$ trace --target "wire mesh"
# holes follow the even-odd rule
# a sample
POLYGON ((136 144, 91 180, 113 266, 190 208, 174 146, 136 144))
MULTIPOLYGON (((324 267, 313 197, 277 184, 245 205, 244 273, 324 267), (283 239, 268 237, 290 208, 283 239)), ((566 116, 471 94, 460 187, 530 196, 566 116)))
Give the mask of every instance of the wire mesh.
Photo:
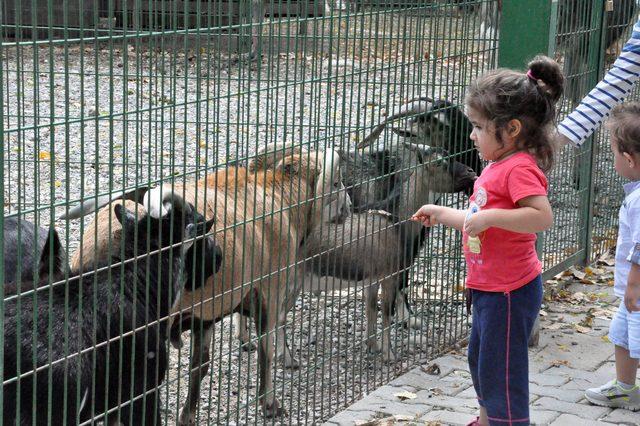
MULTIPOLYGON (((426 190, 452 178, 451 171, 472 153, 460 108, 467 83, 496 64, 499 0, 393 1, 243 1, 239 2, 114 0, 56 2, 2 1, 1 58, 3 213, 2 297, 3 384, 1 401, 5 420, 18 406, 22 420, 58 424, 61 415, 71 423, 118 420, 125 424, 194 422, 198 424, 317 424, 392 378, 452 347, 469 333, 463 295, 464 270, 460 235, 437 227, 424 236, 406 220, 418 205, 433 201, 462 208, 465 195, 426 190), (83 200, 98 203, 106 196, 160 185, 179 195, 215 224, 207 234, 200 228, 194 243, 186 225, 202 222, 188 214, 173 215, 169 235, 159 232, 137 197, 122 202, 141 223, 137 228, 122 226, 122 212, 112 204, 79 220, 60 218, 83 200), (355 149, 375 127, 409 101, 416 110, 390 123, 371 146, 355 149), (344 192, 340 178, 352 200, 349 219, 339 218, 344 192), (196 398, 191 419, 179 415, 190 393, 196 398), (283 330, 295 359, 276 359, 284 349, 283 330), (13 291, 6 277, 23 270, 13 291), (185 309, 181 315, 168 316, 175 303, 185 309), (309 276, 311 271, 332 272, 320 280, 309 276), (19 374, 6 375, 13 362, 21 365, 19 374), (57 230, 62 245, 57 248, 50 224, 57 230), (317 234, 325 244, 310 252, 317 234), (405 322, 405 296, 413 310, 405 322), (89 373, 74 367, 84 360, 89 373), (192 330, 180 335, 176 323, 192 330), (108 340, 97 338, 105 326, 108 340), (179 294, 174 283, 186 280, 179 294), (215 289, 201 295, 199 287, 215 289), (233 312, 245 315, 232 322, 233 312), (263 156, 265 146, 276 152, 263 156)), ((544 237, 545 268, 582 260, 587 238, 605 238, 616 223, 611 192, 597 190, 614 179, 610 166, 594 168, 596 211, 592 229, 582 213, 591 193, 591 178, 584 165, 592 160, 589 148, 576 154, 568 149, 550 179, 557 226, 544 237)), ((569 67, 576 94, 589 90, 600 70, 597 38, 602 34, 594 2, 566 0, 558 19, 558 57, 569 67)), ((599 149, 594 159, 605 165, 606 149, 599 149)))

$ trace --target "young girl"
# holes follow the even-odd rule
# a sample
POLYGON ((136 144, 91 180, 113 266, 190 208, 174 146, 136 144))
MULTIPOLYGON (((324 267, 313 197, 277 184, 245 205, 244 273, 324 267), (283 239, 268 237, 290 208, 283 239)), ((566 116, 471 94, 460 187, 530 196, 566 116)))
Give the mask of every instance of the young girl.
POLYGON ((465 101, 468 116, 474 126, 471 137, 482 158, 490 162, 475 183, 468 211, 433 205, 425 205, 411 218, 428 226, 440 223, 463 231, 463 248, 468 270, 466 284, 472 299, 473 322, 468 351, 469 365, 480 408, 480 416, 469 425, 529 425, 528 352, 527 342, 542 301, 541 265, 535 250, 536 233, 548 229, 553 221, 551 209, 547 196, 547 181, 543 172, 550 171, 553 161, 552 125, 556 116, 555 105, 562 93, 564 80, 559 65, 550 58, 539 56, 530 63, 527 74, 505 69, 492 71, 480 77, 469 87, 465 101))

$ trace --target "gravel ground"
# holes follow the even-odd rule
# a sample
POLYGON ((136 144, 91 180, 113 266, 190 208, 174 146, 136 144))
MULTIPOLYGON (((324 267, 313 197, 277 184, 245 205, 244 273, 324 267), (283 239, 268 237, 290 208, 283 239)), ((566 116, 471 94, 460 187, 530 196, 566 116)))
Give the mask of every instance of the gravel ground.
MULTIPOLYGON (((320 21, 310 25, 308 36, 295 38, 296 25, 269 23, 263 29, 263 60, 255 64, 231 63, 233 58, 202 37, 172 42, 172 37, 143 39, 124 45, 121 39, 98 43, 10 47, 3 49, 4 128, 5 132, 4 188, 5 214, 20 213, 32 220, 35 214, 43 224, 64 211, 64 205, 95 194, 169 178, 190 179, 229 159, 243 158, 265 143, 279 141, 349 148, 393 105, 425 93, 459 102, 466 83, 492 63, 492 52, 479 42, 464 39, 477 35, 479 24, 467 16, 422 15, 415 13, 363 14, 349 19, 320 21)), ((412 297, 423 326, 418 330, 395 327, 393 333, 399 361, 388 366, 365 352, 363 338, 365 325, 361 291, 302 297, 291 314, 287 329, 303 368, 293 372, 276 365, 276 394, 289 414, 277 423, 317 423, 404 371, 455 344, 468 332, 461 291, 460 237, 441 229, 435 231, 414 272, 412 297)), ((216 325, 212 367, 202 386, 201 423, 263 424, 256 406, 256 353, 242 352, 232 337, 229 318, 216 325)), ((549 263, 565 257, 577 241, 576 192, 570 184, 573 153, 567 152, 557 179, 552 179, 558 238, 551 239, 549 263)), ((171 350, 170 376, 163 387, 164 410, 171 424, 186 393, 188 350, 171 350)), ((81 223, 57 221, 56 225, 72 253, 78 245, 81 223)), ((610 222, 610 201, 603 200, 594 219, 605 234, 610 222)), ((608 168, 608 156, 599 154, 597 167, 608 168)), ((603 189, 611 176, 601 172, 603 189)))

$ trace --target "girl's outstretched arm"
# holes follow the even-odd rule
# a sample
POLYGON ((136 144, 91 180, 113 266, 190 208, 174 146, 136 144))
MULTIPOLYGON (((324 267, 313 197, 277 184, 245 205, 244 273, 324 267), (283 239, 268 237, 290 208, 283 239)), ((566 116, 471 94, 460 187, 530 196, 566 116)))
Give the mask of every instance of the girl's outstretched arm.
POLYGON ((471 216, 464 225, 465 231, 472 236, 476 235, 490 227, 495 227, 514 232, 525 233, 535 233, 543 231, 552 226, 553 222, 553 214, 547 197, 540 195, 526 197, 518 201, 520 208, 514 209, 491 209, 479 211, 471 216))
POLYGON ((425 226, 431 226, 440 223, 446 226, 454 228, 462 232, 466 213, 465 211, 437 205, 429 204, 421 207, 411 218, 411 220, 420 222, 425 226))

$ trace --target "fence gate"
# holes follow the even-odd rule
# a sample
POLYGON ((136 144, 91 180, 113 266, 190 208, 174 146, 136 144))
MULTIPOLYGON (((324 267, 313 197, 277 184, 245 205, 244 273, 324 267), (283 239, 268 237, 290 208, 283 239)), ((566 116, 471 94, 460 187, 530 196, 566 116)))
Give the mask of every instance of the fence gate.
MULTIPOLYGON (((460 235, 437 226, 428 233, 407 221, 411 212, 427 201, 465 207, 465 176, 452 171, 474 157, 462 108, 465 88, 472 79, 499 64, 520 68, 537 51, 549 52, 562 62, 570 81, 562 112, 567 112, 593 86, 637 15, 635 0, 613 1, 617 19, 596 0, 545 0, 540 8, 524 1, 476 0, 388 1, 329 0, 325 1, 81 0, 73 1, 3 0, 0 80, 2 201, 0 269, 0 340, 2 344, 0 407, 3 424, 91 424, 95 422, 133 424, 318 424, 384 383, 450 348, 469 334, 463 294, 464 272, 460 235), (286 338, 293 358, 282 356, 286 338)), ((556 225, 540 239, 546 274, 552 275, 571 264, 592 260, 613 244, 620 195, 605 139, 601 133, 579 152, 566 148, 550 178, 556 225)))

